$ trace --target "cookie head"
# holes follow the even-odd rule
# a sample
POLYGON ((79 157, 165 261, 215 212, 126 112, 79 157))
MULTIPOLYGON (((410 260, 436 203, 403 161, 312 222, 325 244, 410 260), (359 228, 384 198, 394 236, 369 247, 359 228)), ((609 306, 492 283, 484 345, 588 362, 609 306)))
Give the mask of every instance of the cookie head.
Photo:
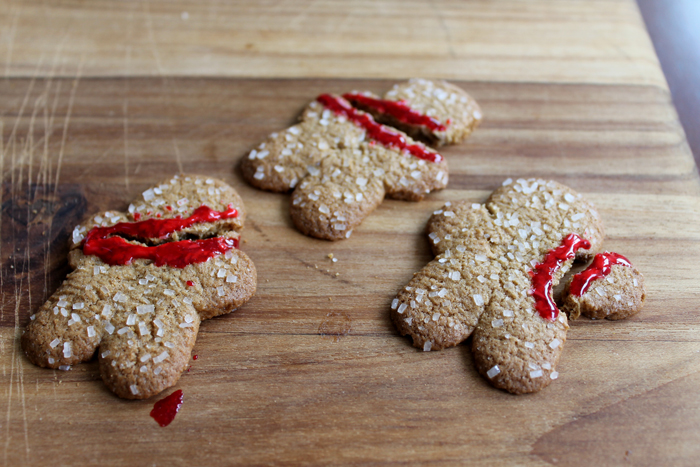
POLYGON ((444 81, 433 81, 422 79, 412 79, 407 82, 398 84, 385 94, 383 99, 366 92, 355 92, 344 94, 345 98, 361 109, 372 114, 380 122, 400 129, 414 138, 440 146, 458 143, 466 139, 481 122, 483 117, 481 109, 475 100, 461 88, 444 81))
POLYGON ((575 319, 581 315, 594 319, 602 319, 617 320, 626 318, 634 315, 640 311, 646 298, 646 290, 643 276, 626 257, 614 252, 605 252, 596 255, 592 263, 583 271, 573 276, 568 284, 562 308, 567 312, 570 318, 575 319))
POLYGON ((35 314, 22 337, 22 346, 31 362, 43 367, 67 369, 72 365, 88 360, 97 352, 102 377, 109 388, 121 397, 132 399, 147 398, 175 384, 186 368, 201 320, 229 312, 245 303, 255 291, 256 273, 252 261, 238 249, 239 234, 245 216, 241 200, 232 188, 219 180, 195 176, 179 176, 147 190, 124 212, 110 211, 98 214, 76 227, 71 238, 70 265, 74 269, 59 288, 35 314))
POLYGON ((516 393, 537 391, 557 377, 555 368, 565 341, 568 327, 566 315, 559 311, 551 296, 553 287, 558 283, 576 258, 590 258, 600 247, 603 240, 603 229, 598 213, 588 201, 568 187, 552 181, 522 179, 515 182, 508 180, 483 204, 461 202, 449 203, 433 214, 428 225, 429 238, 436 258, 413 278, 392 303, 392 319, 402 335, 411 335, 414 346, 427 350, 437 350, 456 345, 473 334, 472 348, 478 370, 495 386, 516 393))

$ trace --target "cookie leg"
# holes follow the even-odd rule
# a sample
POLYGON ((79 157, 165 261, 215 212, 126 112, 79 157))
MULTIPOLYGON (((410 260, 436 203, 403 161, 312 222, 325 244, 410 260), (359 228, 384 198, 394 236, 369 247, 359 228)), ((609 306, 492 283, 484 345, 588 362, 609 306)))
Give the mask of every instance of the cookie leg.
POLYGON ((117 330, 104 338, 100 346, 99 357, 101 376, 107 386, 120 397, 130 399, 144 399, 156 394, 176 383, 187 366, 200 324, 200 318, 194 310, 188 311, 166 307, 156 306, 152 317, 141 318, 137 326, 130 326, 125 322, 116 323, 117 330))
POLYGON ((380 205, 384 198, 385 192, 381 178, 373 177, 368 168, 353 170, 350 174, 337 165, 327 164, 316 174, 308 177, 296 188, 292 196, 291 207, 291 215, 295 225, 304 234, 328 240, 337 240, 349 237, 353 228, 360 224, 364 218, 380 205))
POLYGON ((568 327, 566 315, 561 312, 554 323, 540 317, 531 307, 523 308, 522 301, 516 298, 500 297, 493 300, 480 319, 473 336, 472 349, 477 369, 493 386, 515 394, 535 392, 549 385, 558 375, 555 369, 562 351, 568 327))
MULTIPOLYGON (((76 364, 91 359, 102 337, 105 325, 113 313, 109 306, 104 307, 111 298, 114 281, 135 281, 134 271, 124 267, 123 274, 117 279, 117 275, 102 274, 98 262, 92 261, 70 273, 64 282, 39 310, 25 330, 20 343, 28 358, 35 364, 44 367, 55 368, 76 364), (93 266, 97 268, 97 275, 94 274, 93 266)), ((103 266, 103 271, 108 272, 111 268, 103 266)))

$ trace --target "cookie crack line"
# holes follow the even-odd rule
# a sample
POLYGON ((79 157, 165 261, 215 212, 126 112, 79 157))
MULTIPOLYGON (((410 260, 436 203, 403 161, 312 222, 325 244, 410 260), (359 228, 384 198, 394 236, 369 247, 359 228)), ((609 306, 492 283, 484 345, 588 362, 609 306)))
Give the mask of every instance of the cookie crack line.
POLYGON ((316 99, 327 108, 333 111, 336 115, 345 117, 367 132, 367 137, 387 147, 411 154, 412 156, 435 163, 445 160, 441 155, 433 151, 428 150, 424 145, 416 143, 410 144, 407 140, 406 136, 398 131, 384 125, 378 124, 370 114, 362 113, 358 111, 350 105, 348 101, 328 94, 322 94, 316 99))
POLYGON ((471 347, 477 370, 494 386, 518 394, 538 391, 559 377, 556 367, 566 340, 569 318, 574 319, 581 314, 592 318, 623 319, 638 313, 646 297, 643 277, 622 255, 607 253, 595 256, 589 268, 572 278, 566 285, 561 313, 552 296, 553 288, 563 279, 575 260, 590 260, 601 247, 604 237, 602 221, 593 205, 573 190, 556 182, 537 179, 508 179, 482 204, 463 201, 447 203, 433 214, 428 224, 428 233, 436 258, 422 269, 397 295, 391 305, 391 318, 401 334, 411 336, 415 347, 428 351, 454 346, 473 336, 471 347), (578 286, 579 282, 590 283, 586 290, 578 286))
POLYGON ((111 235, 121 234, 140 239, 165 239, 175 232, 199 224, 238 217, 238 211, 230 205, 223 211, 215 211, 203 204, 187 218, 159 219, 150 219, 133 223, 121 222, 109 227, 95 227, 89 231, 83 242, 83 254, 97 256, 106 263, 112 265, 128 265, 135 259, 145 259, 153 261, 156 266, 166 266, 183 268, 190 264, 203 262, 218 254, 223 254, 232 248, 238 248, 238 239, 217 237, 197 240, 182 240, 154 246, 135 245, 120 237, 111 235))
POLYGON ((398 84, 381 98, 368 92, 351 92, 344 95, 321 94, 304 109, 299 122, 283 131, 273 133, 241 161, 241 168, 246 181, 258 188, 278 192, 292 192, 291 217, 297 229, 307 235, 328 240, 348 239, 355 228, 387 197, 410 201, 420 201, 428 193, 446 187, 448 182, 448 166, 443 156, 418 140, 425 139, 441 144, 453 144, 464 140, 480 123, 482 115, 477 103, 463 90, 448 83, 414 79, 406 83, 398 84))
POLYGON ((187 367, 201 321, 234 311, 247 302, 255 292, 257 279, 255 267, 249 257, 237 248, 245 216, 242 201, 234 189, 222 181, 195 175, 179 175, 147 190, 130 205, 128 212, 109 211, 95 215, 74 228, 68 262, 74 270, 33 316, 21 338, 21 345, 28 358, 38 366, 68 370, 72 365, 89 360, 97 353, 102 380, 117 396, 129 399, 146 399, 174 385, 187 367), (161 244, 147 246, 119 235, 155 243, 161 244), (181 239, 188 236, 199 237, 199 240, 181 239))

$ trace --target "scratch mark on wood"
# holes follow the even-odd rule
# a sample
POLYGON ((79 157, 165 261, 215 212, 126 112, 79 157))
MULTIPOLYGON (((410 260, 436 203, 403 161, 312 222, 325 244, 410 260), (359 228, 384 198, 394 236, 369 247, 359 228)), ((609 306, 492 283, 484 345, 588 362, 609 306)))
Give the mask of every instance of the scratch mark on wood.
POLYGON ((85 58, 83 54, 79 63, 75 77, 73 81, 68 104, 68 108, 64 120, 63 130, 56 170, 54 192, 54 196, 56 196, 64 153, 68 130, 76 93, 81 76, 85 58))
POLYGON ((164 85, 166 81, 163 71, 158 51, 154 33, 152 17, 150 10, 150 4, 148 0, 143 3, 143 7, 146 18, 146 23, 148 34, 149 42, 151 46, 151 52, 154 58, 156 64, 156 68, 159 75, 163 81, 164 85))
POLYGON ((175 150, 176 159, 179 171, 181 174, 184 173, 183 166, 182 166, 180 154, 178 145, 176 139, 173 138, 172 143, 173 141, 174 152, 175 150))

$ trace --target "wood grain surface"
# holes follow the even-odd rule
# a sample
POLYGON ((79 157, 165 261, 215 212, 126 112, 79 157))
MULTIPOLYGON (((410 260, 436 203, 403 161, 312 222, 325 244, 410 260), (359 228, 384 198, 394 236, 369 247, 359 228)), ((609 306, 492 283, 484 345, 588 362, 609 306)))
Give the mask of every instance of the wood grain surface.
POLYGON ((700 327, 697 316, 700 245, 700 179, 633 1, 589 2, 438 2, 398 11, 392 3, 368 2, 347 13, 345 4, 321 3, 298 5, 272 2, 262 17, 253 17, 260 5, 247 5, 247 23, 233 14, 229 4, 71 2, 10 4, 0 19, 7 57, 4 80, 0 80, 0 169, 2 173, 0 347, 0 444, 2 465, 363 465, 372 464, 521 465, 694 465, 700 453, 700 327), (259 285, 256 297, 235 313, 203 323, 194 352, 198 356, 175 388, 185 391, 184 407, 171 425, 162 429, 148 416, 154 401, 120 401, 103 386, 95 360, 64 372, 35 368, 22 354, 17 341, 30 316, 67 275, 67 239, 76 222, 100 209, 125 208, 128 201, 158 179, 181 171, 209 174, 230 182, 244 198, 249 214, 241 247, 257 264, 259 285), (554 178, 585 194, 600 210, 607 230, 606 248, 626 254, 646 276, 649 300, 641 314, 624 322, 573 321, 555 384, 535 395, 513 396, 491 388, 475 371, 468 344, 439 352, 420 353, 396 333, 389 319, 389 303, 398 290, 432 257, 423 229, 429 215, 447 200, 483 201, 507 177, 554 178), (289 196, 256 191, 242 180, 237 164, 265 135, 292 123, 305 104, 319 93, 363 89, 381 93, 403 75, 446 75, 478 99, 486 120, 465 144, 444 149, 451 173, 449 187, 419 203, 386 200, 346 241, 333 243, 306 238, 294 229, 288 212, 289 196), (533 44, 514 53, 483 53, 483 63, 468 55, 445 56, 440 67, 396 21, 420 21, 432 7, 450 14, 452 42, 472 51, 493 50, 526 36, 533 44), (384 35, 376 50, 391 50, 390 32, 403 33, 404 42, 391 58, 398 68, 377 70, 370 46, 351 39, 362 31, 384 35), (230 47, 239 26, 267 32, 268 52, 233 54, 230 47), (565 47, 546 34, 548 26, 573 43, 594 30, 611 37, 585 50, 565 47), (306 40, 315 33, 319 41, 300 42, 294 59, 305 64, 290 67, 283 44, 292 39, 306 40), (320 74, 324 47, 337 48, 337 67, 320 74), (389 19, 385 30, 356 18, 368 9, 389 19), (207 11, 214 11, 195 34, 182 30, 207 11), (328 24, 345 34, 346 43, 321 44, 332 32, 328 24), (598 61, 617 45, 636 53, 598 61), (212 53, 212 68, 198 67, 212 53), (528 64, 516 72, 510 59, 528 64), (346 74, 346 59, 358 66, 346 74), (467 28, 479 23, 483 36, 467 28), (137 26, 125 35, 127 19, 137 26))

